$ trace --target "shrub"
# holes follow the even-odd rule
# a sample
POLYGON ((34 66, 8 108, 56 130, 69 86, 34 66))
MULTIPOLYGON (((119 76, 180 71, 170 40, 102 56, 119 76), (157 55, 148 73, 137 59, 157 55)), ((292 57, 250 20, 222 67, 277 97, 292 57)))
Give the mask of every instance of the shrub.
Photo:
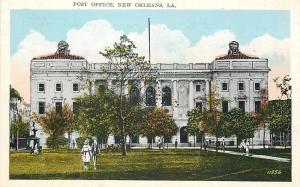
POLYGON ((57 149, 67 147, 68 139, 64 137, 59 137, 53 141, 52 137, 48 137, 46 141, 47 148, 48 147, 49 147, 53 149, 57 149))

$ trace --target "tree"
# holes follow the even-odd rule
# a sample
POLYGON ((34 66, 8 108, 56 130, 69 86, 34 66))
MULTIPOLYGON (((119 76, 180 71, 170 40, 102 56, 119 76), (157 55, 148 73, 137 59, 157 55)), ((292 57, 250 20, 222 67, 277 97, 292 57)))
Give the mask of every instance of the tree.
POLYGON ((229 137, 233 135, 237 136, 237 147, 243 139, 246 139, 253 138, 255 130, 257 130, 258 126, 258 122, 254 116, 252 114, 244 112, 238 109, 233 109, 227 113, 224 118, 224 122, 223 133, 225 137, 229 137))
POLYGON ((221 104, 223 100, 219 95, 217 91, 218 89, 215 83, 212 86, 210 82, 210 88, 209 93, 206 99, 207 105, 203 112, 203 124, 205 129, 207 129, 208 133, 214 135, 216 138, 216 152, 218 152, 218 137, 220 137, 222 132, 223 120, 223 115, 221 111, 221 104))
POLYGON ((126 149, 126 133, 128 125, 126 122, 126 118, 131 117, 125 114, 124 102, 128 96, 127 89, 129 85, 129 81, 134 80, 151 80, 153 77, 153 71, 150 64, 145 61, 145 57, 141 56, 134 52, 136 47, 133 41, 129 40, 126 35, 120 37, 120 43, 114 43, 113 47, 107 48, 102 52, 99 53, 104 56, 108 60, 108 64, 107 68, 103 68, 103 72, 107 75, 107 79, 108 81, 112 79, 114 80, 115 86, 111 87, 114 93, 118 95, 119 99, 118 111, 118 116, 120 120, 119 128, 121 136, 123 137, 123 148, 122 154, 125 155, 127 154, 126 149))
POLYGON ((22 98, 18 91, 12 87, 10 87, 10 99, 15 98, 19 101, 23 100, 22 99, 22 98))
POLYGON ((262 128, 263 128, 263 147, 265 150, 265 139, 266 123, 267 123, 269 118, 268 103, 268 94, 266 89, 261 89, 259 93, 260 93, 260 99, 261 103, 258 112, 254 113, 254 115, 262 128))
POLYGON ((68 104, 64 103, 63 108, 62 106, 62 111, 57 111, 54 106, 48 110, 45 114, 39 115, 33 114, 35 121, 42 127, 44 132, 48 134, 51 142, 52 142, 52 149, 54 149, 58 148, 58 144, 54 142, 59 141, 59 138, 63 136, 65 133, 70 131, 72 127, 73 121, 73 115, 71 110, 68 104))
POLYGON ((201 144, 201 150, 202 148, 204 139, 204 135, 206 131, 203 124, 204 117, 202 111, 198 108, 194 108, 193 110, 188 112, 187 115, 188 117, 187 130, 189 134, 194 136, 194 147, 196 142, 195 138, 196 136, 200 136, 202 137, 201 144))
POLYGON ((284 138, 284 146, 286 149, 286 141, 287 137, 285 137, 289 134, 291 127, 291 99, 287 99, 285 100, 274 100, 269 102, 269 115, 270 131, 273 133, 279 133, 283 132, 284 138))
POLYGON ((94 95, 86 94, 80 97, 76 98, 76 103, 75 101, 76 106, 74 106, 74 113, 75 129, 80 131, 81 136, 86 137, 93 137, 91 136, 97 137, 98 140, 101 140, 101 144, 107 143, 107 139, 109 135, 112 131, 114 120, 114 115, 116 110, 114 106, 114 100, 116 99, 113 94, 108 93, 108 90, 104 87, 99 87, 97 93, 94 95))
POLYGON ((168 110, 161 108, 157 108, 151 109, 147 113, 145 118, 145 122, 143 128, 142 133, 144 136, 151 137, 159 136, 162 139, 163 143, 163 150, 165 147, 164 142, 165 138, 169 138, 177 133, 178 129, 178 128, 174 120, 168 111, 168 110))
POLYGON ((27 121, 23 121, 21 116, 18 116, 16 120, 12 122, 11 126, 10 127, 10 131, 11 133, 16 135, 16 149, 18 152, 19 144, 19 138, 21 135, 21 137, 25 135, 28 135, 29 131, 28 128, 29 130, 29 123, 27 121))
POLYGON ((281 99, 284 97, 287 99, 291 99, 292 88, 291 85, 291 79, 289 75, 285 75, 281 80, 279 77, 274 78, 273 80, 276 85, 276 87, 280 89, 281 93, 281 96, 278 98, 281 99))

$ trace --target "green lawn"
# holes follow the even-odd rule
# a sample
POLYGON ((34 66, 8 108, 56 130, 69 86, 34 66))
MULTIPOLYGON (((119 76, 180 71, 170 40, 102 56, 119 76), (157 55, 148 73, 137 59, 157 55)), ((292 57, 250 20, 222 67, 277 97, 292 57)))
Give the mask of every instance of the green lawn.
POLYGON ((119 153, 101 153, 99 161, 97 165, 97 170, 93 170, 91 166, 89 171, 82 171, 81 154, 77 151, 59 151, 45 152, 41 155, 33 156, 26 152, 19 153, 13 152, 10 153, 10 179, 93 179, 116 180, 122 179, 127 180, 211 180, 222 181, 227 180, 238 181, 242 180, 251 181, 291 181, 291 164, 268 160, 258 159, 240 156, 229 155, 221 153, 217 155, 213 152, 203 152, 199 153, 199 150, 167 150, 163 152, 159 150, 148 150, 130 150, 127 156, 123 156, 119 153), (272 175, 267 172, 273 170, 279 170, 282 172, 278 175, 272 175))

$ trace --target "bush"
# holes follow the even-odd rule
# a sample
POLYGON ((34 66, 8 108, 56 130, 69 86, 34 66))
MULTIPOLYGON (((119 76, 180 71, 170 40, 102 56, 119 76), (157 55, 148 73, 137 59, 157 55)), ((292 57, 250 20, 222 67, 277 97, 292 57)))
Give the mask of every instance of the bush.
POLYGON ((48 137, 46 141, 46 143, 47 147, 55 149, 63 148, 67 147, 68 139, 64 137, 58 137, 56 140, 52 141, 52 137, 48 137))

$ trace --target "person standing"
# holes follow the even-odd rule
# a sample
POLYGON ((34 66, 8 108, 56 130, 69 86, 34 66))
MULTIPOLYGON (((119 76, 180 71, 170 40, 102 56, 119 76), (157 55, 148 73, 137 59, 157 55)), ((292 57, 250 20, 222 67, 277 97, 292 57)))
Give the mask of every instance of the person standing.
POLYGON ((245 144, 246 152, 246 156, 249 156, 249 142, 250 141, 246 140, 246 146, 245 144))
POLYGON ((97 142, 96 138, 94 138, 91 149, 93 162, 94 168, 94 170, 96 170, 97 156, 98 155, 100 151, 99 146, 97 142))
POLYGON ((89 144, 89 140, 87 139, 86 139, 82 148, 81 153, 82 153, 83 167, 84 170, 88 170, 88 166, 90 161, 91 155, 91 148, 89 144))
POLYGON ((175 141, 175 147, 177 150, 178 143, 177 138, 175 141))
POLYGON ((222 147, 224 153, 225 151, 225 142, 224 137, 222 141, 222 147))

